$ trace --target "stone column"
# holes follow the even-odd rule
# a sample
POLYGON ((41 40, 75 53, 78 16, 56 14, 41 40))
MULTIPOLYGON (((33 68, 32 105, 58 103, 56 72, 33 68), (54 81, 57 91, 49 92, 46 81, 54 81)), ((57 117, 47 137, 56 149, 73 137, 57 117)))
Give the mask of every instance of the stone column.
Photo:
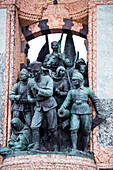
MULTIPOLYGON (((109 114, 109 115, 105 121, 99 126, 93 130, 91 138, 91 149, 94 153, 96 162, 99 168, 105 169, 107 168, 111 169, 113 166, 113 132, 112 134, 113 128, 113 87, 112 83, 113 75, 113 53, 113 33, 112 35, 113 29, 113 0, 111 1, 100 1, 94 0, 96 1, 89 1, 89 22, 88 27, 89 25, 88 42, 88 55, 89 65, 88 69, 90 85, 93 89, 99 98, 102 102, 104 107, 106 108, 106 112, 102 113, 105 115, 109 114)), ((96 116, 95 112, 93 112, 93 118, 96 116)))
POLYGON ((13 86, 17 79, 20 68, 20 32, 18 17, 18 12, 16 8, 15 4, 8 6, 7 11, 7 26, 6 43, 6 49, 5 66, 5 89, 4 106, 4 117, 3 140, 3 146, 6 146, 8 141, 10 137, 11 131, 11 103, 8 98, 10 92, 13 86))
POLYGON ((109 116, 106 120, 106 122, 99 126, 97 132, 97 145, 100 146, 113 146, 113 102, 113 5, 97 5, 97 94, 98 96, 101 100, 106 109, 106 113, 103 114, 109 114, 109 116))
POLYGON ((3 131, 3 121, 4 105, 4 90, 5 88, 4 89, 5 81, 5 63, 6 47, 6 20, 7 10, 4 8, 5 9, 1 8, 0 11, 0 145, 2 145, 3 131))

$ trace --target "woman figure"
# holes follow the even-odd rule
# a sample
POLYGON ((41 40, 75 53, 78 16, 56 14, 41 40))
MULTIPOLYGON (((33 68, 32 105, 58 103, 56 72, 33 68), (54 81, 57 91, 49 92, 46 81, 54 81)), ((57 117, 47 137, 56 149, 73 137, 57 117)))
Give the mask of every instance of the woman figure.
POLYGON ((63 66, 59 66, 57 69, 55 75, 53 72, 52 76, 54 83, 54 90, 53 95, 55 98, 57 102, 57 106, 58 104, 57 108, 61 108, 60 107, 64 100, 66 96, 68 91, 69 91, 69 85, 67 80, 65 76, 65 68, 63 66))
POLYGON ((13 118, 11 122, 11 128, 12 132, 10 140, 8 142, 8 147, 14 150, 27 150, 28 144, 29 146, 30 138, 30 130, 27 126, 23 124, 21 120, 18 118, 13 118))

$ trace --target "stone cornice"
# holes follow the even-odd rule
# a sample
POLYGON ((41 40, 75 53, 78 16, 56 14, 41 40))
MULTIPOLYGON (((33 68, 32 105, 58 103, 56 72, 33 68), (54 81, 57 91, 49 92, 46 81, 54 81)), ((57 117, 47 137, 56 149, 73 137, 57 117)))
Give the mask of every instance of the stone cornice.
POLYGON ((9 5, 16 4, 16 0, 0 0, 0 5, 9 5))
MULTIPOLYGON (((56 8, 61 7, 61 9, 63 10, 59 11, 58 16, 62 18, 69 18, 75 20, 75 21, 79 19, 85 20, 82 18, 87 17, 88 13, 88 0, 69 0, 61 1, 64 3, 62 3, 59 1, 58 0, 59 4, 58 5, 48 4, 48 1, 46 0, 0 0, 0 4, 3 5, 14 5, 16 6, 18 10, 18 14, 20 19, 20 24, 23 28, 24 27, 31 24, 39 21, 39 20, 44 18, 44 14, 47 13, 48 9, 52 8, 53 10, 53 14, 55 17, 56 13, 54 13, 55 9, 54 11, 54 6, 56 8), (64 15, 66 14, 69 17, 64 16, 64 17, 62 16, 62 11, 66 11, 66 13, 64 12, 64 15)), ((88 21, 82 21, 85 23, 88 21)))

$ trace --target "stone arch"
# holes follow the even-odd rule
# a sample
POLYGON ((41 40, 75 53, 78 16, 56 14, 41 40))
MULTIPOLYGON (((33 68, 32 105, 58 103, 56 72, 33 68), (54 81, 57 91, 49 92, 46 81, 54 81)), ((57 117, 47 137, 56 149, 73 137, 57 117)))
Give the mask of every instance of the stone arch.
MULTIPOLYGON (((63 18, 69 19, 77 23, 77 25, 82 23, 88 26, 88 33, 87 37, 88 41, 88 59, 89 65, 88 69, 89 73, 89 85, 96 93, 97 83, 97 6, 104 5, 113 5, 113 0, 73 0, 57 0, 58 4, 56 5, 53 4, 53 0, 0 0, 0 9, 5 9, 7 14, 6 23, 6 35, 5 66, 5 80, 4 87, 5 85, 4 96, 4 116, 3 139, 3 146, 7 146, 8 139, 10 138, 11 130, 10 124, 11 120, 11 103, 8 99, 8 96, 13 85, 16 81, 19 72, 21 60, 21 55, 25 56, 24 51, 26 44, 26 40, 24 36, 20 31, 27 26, 31 27, 32 25, 37 23, 42 20, 48 19, 48 23, 49 29, 53 32, 56 30, 60 32, 62 29, 62 25, 64 25, 63 18)), ((112 158, 112 147, 101 147, 97 145, 97 130, 95 129, 91 136, 91 151, 94 151, 95 159, 100 168, 103 168, 107 167, 112 168, 113 163, 112 158)), ((42 30, 41 32, 40 28, 33 34, 36 36, 42 35, 42 30)), ((70 30, 80 32, 76 30, 77 26, 74 27, 70 30)), ((93 117, 95 117, 95 112, 93 112, 93 117)), ((29 35, 32 36, 32 34, 29 35)))
POLYGON ((62 21, 58 23, 57 24, 57 25, 53 27, 53 25, 49 25, 48 19, 41 20, 38 22, 27 26, 22 28, 22 34, 23 34, 25 39, 21 41, 21 46, 22 52, 21 50, 22 55, 21 53, 21 58, 23 57, 25 58, 20 60, 25 63, 21 63, 22 68, 27 62, 26 63, 26 58, 24 54, 23 56, 23 52, 25 53, 27 46, 26 48, 27 42, 28 42, 33 39, 43 35, 49 34, 60 33, 67 33, 67 34, 71 32, 74 35, 76 35, 86 39, 86 44, 85 42, 86 48, 87 50, 87 39, 88 29, 88 25, 82 23, 78 23, 74 21, 71 19, 64 18, 60 20, 62 21))
POLYGON ((64 18, 63 20, 64 24, 65 25, 59 25, 55 27, 49 27, 48 24, 48 19, 41 20, 38 22, 34 24, 29 25, 23 28, 22 29, 22 33, 24 34, 26 41, 28 41, 39 36, 47 34, 56 33, 69 33, 71 30, 72 34, 77 35, 86 39, 87 39, 88 29, 88 25, 80 23, 75 22, 71 19, 64 18))
POLYGON ((88 28, 88 1, 84 0, 77 1, 73 0, 60 1, 59 0, 57 5, 47 3, 50 1, 46 0, 38 0, 40 1, 34 0, 22 0, 24 1, 19 0, 15 1, 9 0, 8 2, 4 0, 0 1, 1 8, 6 8, 7 10, 7 27, 6 50, 6 58, 5 81, 5 88, 4 111, 4 115, 3 146, 6 146, 11 133, 11 103, 8 99, 8 96, 10 92, 12 87, 16 81, 20 71, 20 63, 25 63, 26 65, 26 57, 25 52, 27 41, 28 41, 41 35, 43 35, 49 33, 67 32, 71 30, 73 34, 78 35, 82 37, 87 38, 88 28))

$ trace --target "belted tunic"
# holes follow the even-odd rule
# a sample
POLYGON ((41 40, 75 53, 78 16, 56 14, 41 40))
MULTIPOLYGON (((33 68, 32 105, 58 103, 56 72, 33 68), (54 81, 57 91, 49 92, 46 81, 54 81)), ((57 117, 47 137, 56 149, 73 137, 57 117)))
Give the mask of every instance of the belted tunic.
POLYGON ((91 114, 91 111, 88 103, 88 99, 90 98, 94 106, 97 113, 97 115, 100 110, 101 112, 101 109, 100 102, 98 98, 93 91, 93 90, 88 87, 81 86, 81 87, 77 89, 73 89, 69 91, 66 98, 61 107, 62 108, 66 108, 71 104, 72 104, 71 109, 70 113, 71 112, 73 114, 91 114))

